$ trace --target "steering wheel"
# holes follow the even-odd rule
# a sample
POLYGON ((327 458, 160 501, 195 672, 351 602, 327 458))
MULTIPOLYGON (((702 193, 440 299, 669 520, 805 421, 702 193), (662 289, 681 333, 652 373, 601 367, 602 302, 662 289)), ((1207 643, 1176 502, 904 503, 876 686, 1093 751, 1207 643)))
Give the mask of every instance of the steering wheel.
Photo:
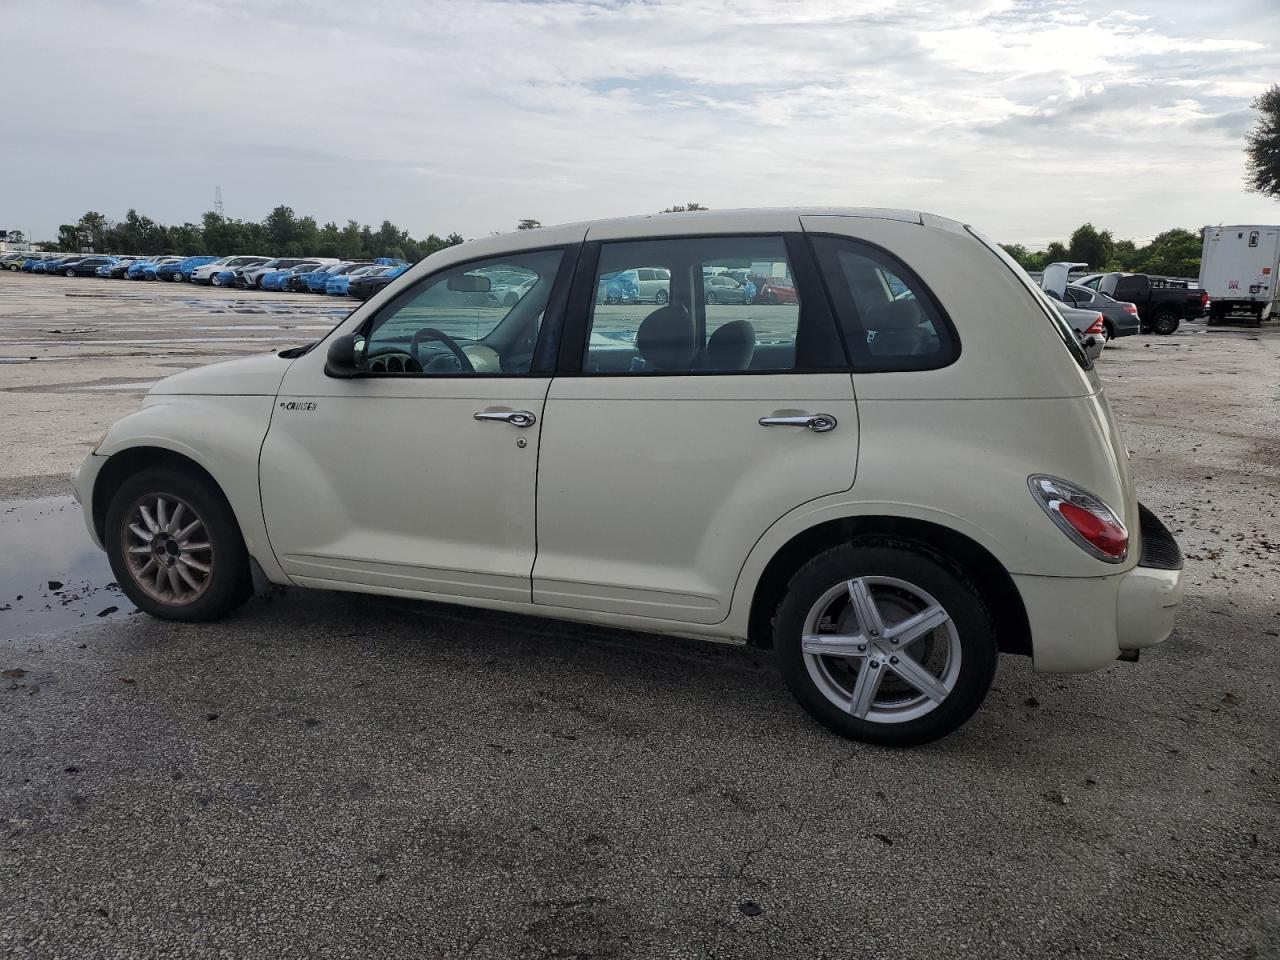
POLYGON ((475 369, 470 360, 454 339, 441 331, 434 328, 422 328, 413 334, 409 344, 408 354, 425 370, 426 366, 422 362, 418 352, 420 344, 425 341, 432 340, 442 343, 453 355, 457 359, 460 369, 467 373, 474 373, 475 369))

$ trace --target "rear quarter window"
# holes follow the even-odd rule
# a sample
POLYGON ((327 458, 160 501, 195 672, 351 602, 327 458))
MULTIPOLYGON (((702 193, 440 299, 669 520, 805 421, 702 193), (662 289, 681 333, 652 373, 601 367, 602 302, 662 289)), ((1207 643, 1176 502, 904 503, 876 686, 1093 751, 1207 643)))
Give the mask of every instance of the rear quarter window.
POLYGON ((819 235, 810 238, 856 372, 922 371, 941 368, 955 361, 961 346, 952 324, 931 292, 908 266, 878 248, 849 238, 819 235))

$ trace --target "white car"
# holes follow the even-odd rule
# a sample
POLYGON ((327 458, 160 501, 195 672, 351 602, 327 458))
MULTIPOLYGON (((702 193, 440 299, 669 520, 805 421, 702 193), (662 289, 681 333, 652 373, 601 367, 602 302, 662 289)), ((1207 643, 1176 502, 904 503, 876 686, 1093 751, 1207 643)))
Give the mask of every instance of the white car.
POLYGON ((192 283, 208 285, 212 283, 215 275, 224 271, 232 271, 253 265, 267 262, 269 258, 255 255, 239 255, 223 257, 214 262, 197 267, 192 273, 191 278, 192 283))
POLYGON ((666 634, 773 647, 787 684, 810 714, 841 735, 884 744, 920 744, 956 729, 978 708, 992 683, 999 652, 1030 656, 1037 671, 1095 671, 1168 637, 1183 590, 1182 558, 1172 535, 1137 499, 1122 440, 1093 366, 1046 297, 998 247, 959 223, 912 211, 715 212, 594 222, 488 238, 438 251, 360 305, 318 344, 183 372, 157 383, 139 410, 113 425, 73 480, 93 539, 105 548, 124 592, 143 610, 168 620, 205 621, 227 614, 250 594, 254 565, 276 584, 414 597, 666 634), (747 261, 775 264, 794 280, 796 304, 704 304, 703 272, 747 261), (668 304, 597 303, 599 276, 644 266, 670 271, 668 304), (489 277, 501 269, 537 276, 512 306, 492 302, 489 277))

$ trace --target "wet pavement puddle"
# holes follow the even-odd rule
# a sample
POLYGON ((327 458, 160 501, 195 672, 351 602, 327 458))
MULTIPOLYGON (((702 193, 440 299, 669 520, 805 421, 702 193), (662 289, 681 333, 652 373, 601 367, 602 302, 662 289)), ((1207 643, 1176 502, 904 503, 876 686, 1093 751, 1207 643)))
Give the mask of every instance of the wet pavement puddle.
POLYGON ((80 505, 68 496, 33 500, 0 502, 0 642, 35 634, 46 633, 103 618, 119 618, 135 612, 134 606, 122 595, 104 553, 90 542, 80 505))

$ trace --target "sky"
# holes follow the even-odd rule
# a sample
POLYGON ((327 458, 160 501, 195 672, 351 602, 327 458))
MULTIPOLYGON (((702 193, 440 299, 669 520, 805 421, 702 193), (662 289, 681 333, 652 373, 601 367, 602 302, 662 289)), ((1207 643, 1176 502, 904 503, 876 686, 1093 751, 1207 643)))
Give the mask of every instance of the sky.
POLYGON ((92 208, 120 220, 131 207, 163 223, 198 222, 220 185, 228 217, 258 220, 280 203, 323 222, 391 220, 417 237, 456 231, 470 238, 513 229, 521 217, 552 223, 645 213, 693 200, 716 209, 767 206, 873 206, 921 209, 971 223, 998 240, 1041 247, 1086 221, 1141 242, 1172 226, 1280 221, 1280 204, 1244 190, 1243 138, 1252 123, 1251 100, 1280 78, 1280 0, 955 0, 339 0, 0 0, 0 57, 7 79, 0 150, 8 176, 0 177, 0 228, 19 229, 38 242, 92 208))

